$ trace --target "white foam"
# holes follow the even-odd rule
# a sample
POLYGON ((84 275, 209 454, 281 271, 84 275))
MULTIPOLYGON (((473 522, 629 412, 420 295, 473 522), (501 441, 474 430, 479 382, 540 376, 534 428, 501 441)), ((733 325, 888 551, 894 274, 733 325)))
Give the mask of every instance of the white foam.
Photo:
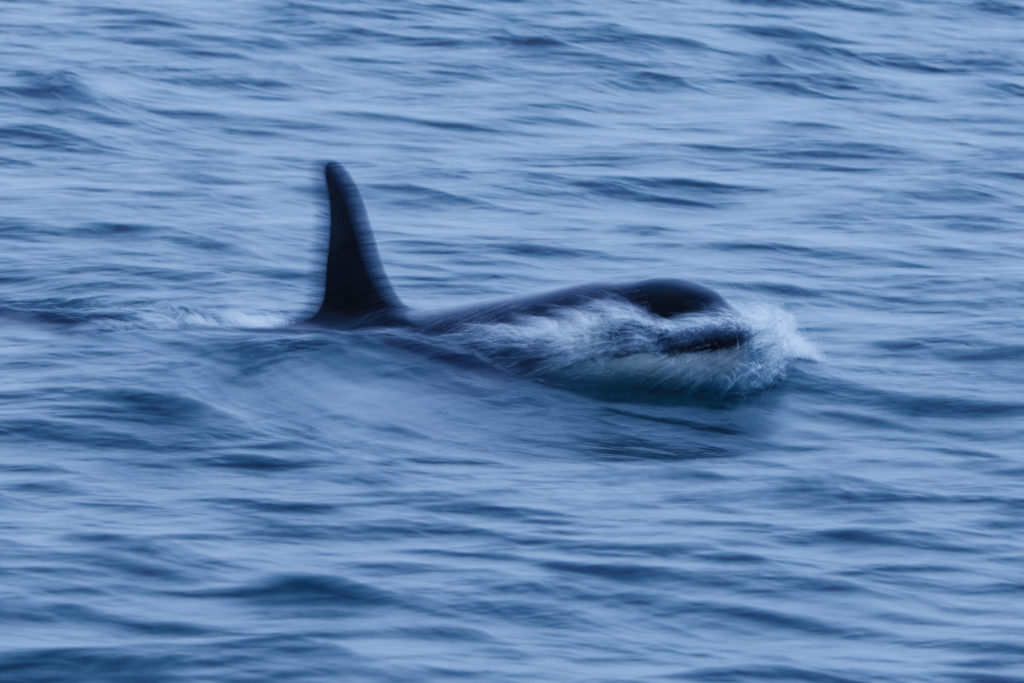
POLYGON ((458 341, 498 365, 565 386, 616 394, 666 394, 718 401, 728 401, 757 393, 783 380, 793 359, 821 359, 811 343, 799 334, 794 316, 776 307, 762 305, 741 307, 734 313, 714 313, 687 315, 665 320, 626 303, 604 301, 546 316, 525 316, 511 323, 468 325, 457 333, 458 341), (746 332, 746 341, 735 347, 710 351, 671 353, 664 350, 721 330, 738 330, 746 332))
POLYGON ((98 318, 87 323, 90 327, 106 330, 125 330, 138 329, 155 330, 229 328, 258 329, 271 329, 283 327, 291 322, 287 317, 277 314, 254 314, 237 311, 222 311, 214 313, 183 307, 163 306, 151 310, 138 312, 130 319, 98 318))

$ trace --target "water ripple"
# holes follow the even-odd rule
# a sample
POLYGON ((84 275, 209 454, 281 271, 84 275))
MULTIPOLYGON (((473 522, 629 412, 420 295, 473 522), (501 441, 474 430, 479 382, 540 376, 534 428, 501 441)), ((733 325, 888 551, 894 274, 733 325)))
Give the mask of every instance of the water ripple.
POLYGON ((0 679, 13 681, 656 680, 905 681, 1020 680, 1021 444, 1021 170, 1024 67, 1016 24, 1020 2, 850 0, 733 0, 723 3, 375 2, 272 0, 262 3, 0 3, 0 114, 0 508, 0 679), (627 310, 580 310, 427 338, 404 329, 332 330, 298 326, 320 297, 326 216, 320 162, 342 160, 359 177, 386 271, 411 309, 440 309, 580 284, 675 276, 707 283, 733 303, 736 318, 664 321, 627 310), (743 352, 664 357, 691 333, 743 325, 753 340, 743 352))

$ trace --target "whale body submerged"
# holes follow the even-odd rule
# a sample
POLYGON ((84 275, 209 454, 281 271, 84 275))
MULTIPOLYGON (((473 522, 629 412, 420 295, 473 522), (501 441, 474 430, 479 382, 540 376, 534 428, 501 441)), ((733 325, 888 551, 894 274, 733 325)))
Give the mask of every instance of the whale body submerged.
MULTIPOLYGON (((327 163, 325 171, 330 207, 330 235, 323 300, 319 309, 305 324, 346 329, 372 327, 404 327, 428 334, 455 333, 475 325, 513 324, 519 320, 562 316, 570 312, 594 310, 605 304, 630 307, 647 315, 669 320, 702 314, 727 316, 734 311, 719 294, 705 286, 684 280, 661 278, 614 284, 587 284, 529 296, 433 312, 412 311, 400 301, 383 270, 363 203, 353 179, 339 163, 327 163)), ((734 348, 746 340, 747 333, 739 324, 699 326, 688 334, 667 336, 657 349, 661 354, 672 355, 734 348)), ((614 357, 628 355, 628 348, 609 354, 614 357)))

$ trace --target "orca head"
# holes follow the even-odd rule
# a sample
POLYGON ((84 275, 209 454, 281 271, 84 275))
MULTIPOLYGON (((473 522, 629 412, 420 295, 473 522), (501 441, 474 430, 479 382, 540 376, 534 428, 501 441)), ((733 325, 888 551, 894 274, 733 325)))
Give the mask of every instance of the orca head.
POLYGON ((669 318, 679 315, 713 311, 730 311, 731 309, 722 296, 708 287, 696 283, 676 279, 661 278, 645 280, 621 287, 619 294, 632 303, 660 317, 669 318))

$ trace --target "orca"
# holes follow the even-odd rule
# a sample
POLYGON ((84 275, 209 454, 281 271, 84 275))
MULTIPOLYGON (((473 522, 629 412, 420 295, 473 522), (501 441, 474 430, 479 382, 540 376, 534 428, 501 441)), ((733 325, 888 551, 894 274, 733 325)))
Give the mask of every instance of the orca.
MULTIPOLYGON (((352 177, 339 163, 326 163, 325 173, 330 209, 330 234, 323 297, 319 309, 305 324, 334 328, 403 327, 430 335, 454 332, 474 324, 513 323, 526 317, 555 316, 568 310, 581 310, 594 303, 609 302, 625 303, 653 316, 666 319, 701 313, 733 313, 732 309, 718 293, 700 284, 677 279, 661 278, 614 284, 587 284, 515 299, 503 300, 436 312, 411 311, 398 298, 383 269, 361 197, 352 177)), ((742 325, 713 325, 694 336, 668 341, 660 351, 666 354, 692 353, 732 348, 742 344, 748 336, 742 325)))

